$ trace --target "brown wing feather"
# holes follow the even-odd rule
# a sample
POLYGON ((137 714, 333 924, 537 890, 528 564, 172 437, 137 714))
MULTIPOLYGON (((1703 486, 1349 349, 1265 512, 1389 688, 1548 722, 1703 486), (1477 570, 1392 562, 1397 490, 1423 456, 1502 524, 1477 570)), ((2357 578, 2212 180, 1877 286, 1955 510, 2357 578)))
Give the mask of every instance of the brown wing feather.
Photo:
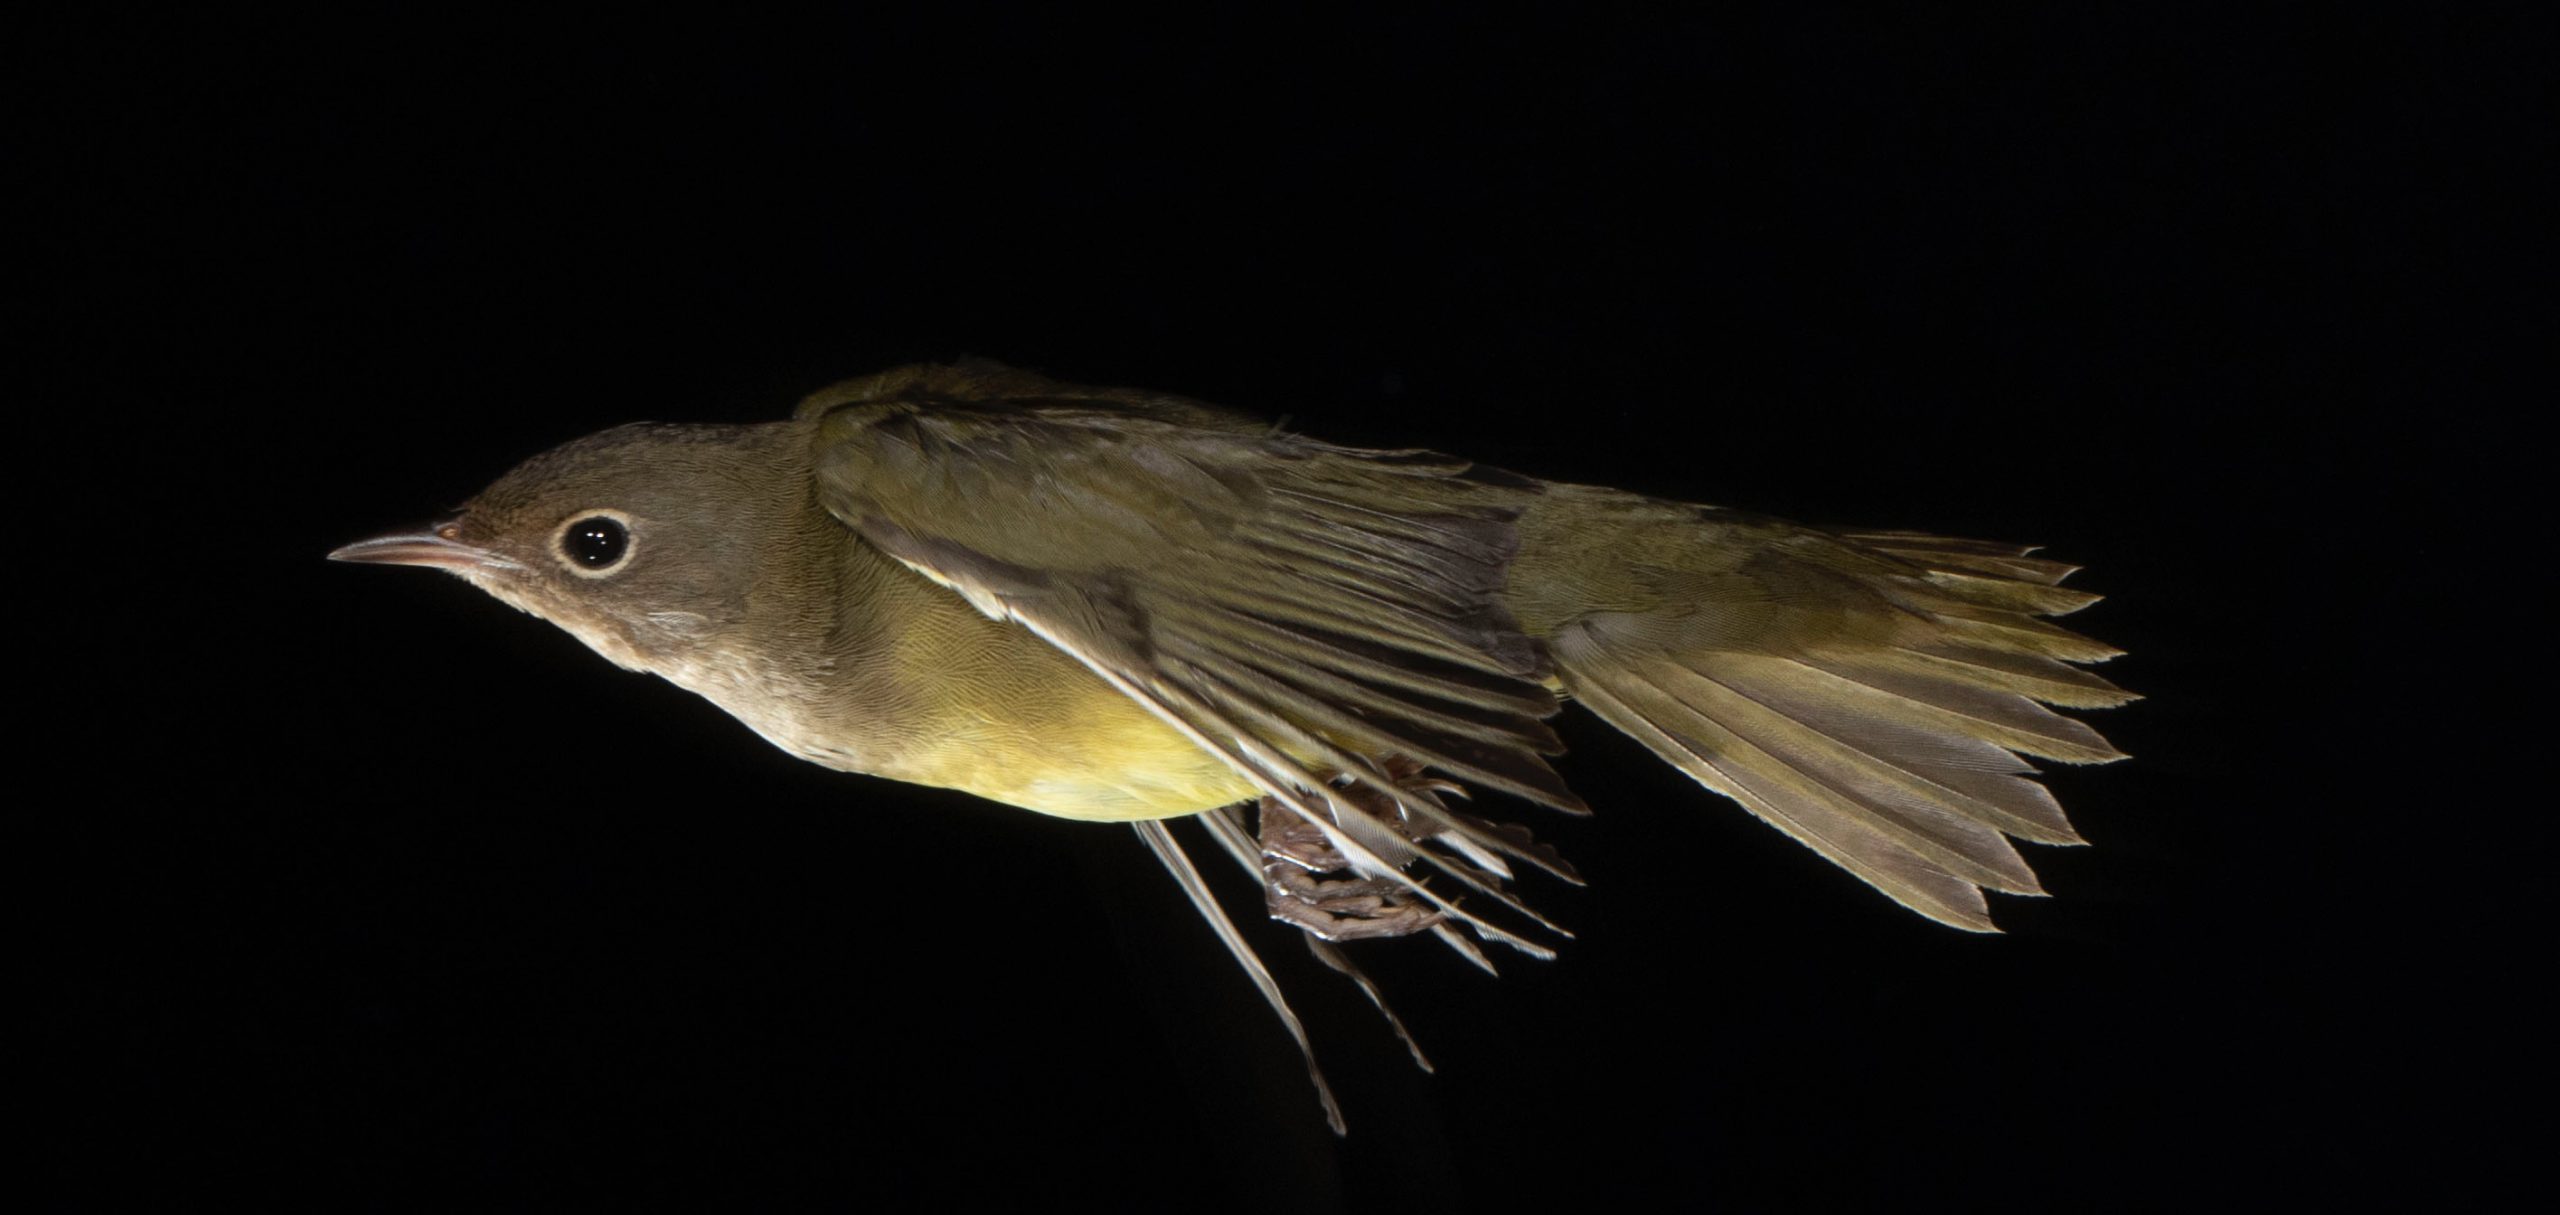
POLYGON ((1119 409, 1073 400, 971 400, 911 387, 893 400, 847 400, 816 410, 819 496, 828 510, 884 552, 952 588, 991 615, 1020 621, 1245 775, 1282 805, 1316 823, 1362 867, 1409 884, 1426 900, 1483 933, 1544 953, 1404 876, 1401 862, 1417 858, 1488 898, 1536 919, 1474 869, 1429 851, 1391 856, 1359 843, 1400 839, 1328 787, 1343 776, 1390 796, 1408 813, 1480 848, 1553 870, 1547 856, 1383 779, 1373 757, 1403 754, 1461 779, 1571 811, 1582 807, 1545 761, 1561 749, 1544 720, 1557 706, 1542 648, 1522 634, 1499 597, 1516 547, 1517 492, 1469 480, 1467 463, 1419 452, 1365 452, 1274 432, 1204 424, 1172 407, 1119 409))

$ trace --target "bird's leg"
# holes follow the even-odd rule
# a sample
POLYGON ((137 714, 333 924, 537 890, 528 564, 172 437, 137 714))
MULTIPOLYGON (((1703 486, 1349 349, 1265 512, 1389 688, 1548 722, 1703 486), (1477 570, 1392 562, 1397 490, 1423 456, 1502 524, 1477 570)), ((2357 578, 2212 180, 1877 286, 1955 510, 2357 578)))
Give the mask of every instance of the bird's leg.
MULTIPOLYGON (((1328 941, 1404 936, 1424 931, 1439 923, 1443 914, 1392 881, 1351 876, 1350 862, 1319 829, 1265 797, 1256 808, 1268 908, 1272 916, 1328 941)), ((1356 804, 1378 822, 1390 824, 1411 840, 1416 838, 1402 808, 1384 794, 1356 783, 1333 790, 1335 796, 1356 804)), ((1387 775, 1401 786, 1429 797, 1441 784, 1419 780, 1420 767, 1398 758, 1386 763, 1387 775)))

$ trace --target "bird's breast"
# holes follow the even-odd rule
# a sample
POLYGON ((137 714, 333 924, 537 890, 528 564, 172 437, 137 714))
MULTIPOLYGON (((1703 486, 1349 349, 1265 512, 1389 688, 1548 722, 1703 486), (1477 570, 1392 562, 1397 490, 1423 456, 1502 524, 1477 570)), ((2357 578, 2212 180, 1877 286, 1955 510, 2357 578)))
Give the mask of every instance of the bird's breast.
POLYGON ((764 655, 747 648, 711 646, 652 665, 659 674, 715 703, 781 749, 828 767, 961 791, 1054 816, 1119 821, 1177 817, 1235 803, 1258 792, 1248 781, 1069 656, 1015 623, 991 619, 936 587, 930 597, 876 596, 871 609, 895 618, 861 632, 864 641, 812 665, 806 640, 789 656, 764 655))

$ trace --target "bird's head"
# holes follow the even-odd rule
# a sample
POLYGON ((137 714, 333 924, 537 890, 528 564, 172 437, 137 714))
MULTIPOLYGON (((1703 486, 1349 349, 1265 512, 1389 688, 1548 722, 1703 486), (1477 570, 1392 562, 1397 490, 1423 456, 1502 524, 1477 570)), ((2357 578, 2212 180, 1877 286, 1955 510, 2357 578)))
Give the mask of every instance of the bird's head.
POLYGON ((635 423, 581 438, 526 461, 478 494, 456 516, 430 527, 361 541, 330 553, 335 560, 434 567, 459 575, 501 600, 555 623, 621 666, 663 671, 741 617, 757 581, 760 549, 784 530, 793 478, 777 462, 787 455, 774 426, 684 426, 635 423))

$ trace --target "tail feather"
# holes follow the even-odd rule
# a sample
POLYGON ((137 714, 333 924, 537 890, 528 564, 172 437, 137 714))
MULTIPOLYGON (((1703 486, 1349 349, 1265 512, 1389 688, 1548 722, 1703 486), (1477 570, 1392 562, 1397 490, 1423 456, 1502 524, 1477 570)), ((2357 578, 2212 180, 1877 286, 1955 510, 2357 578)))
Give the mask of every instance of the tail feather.
POLYGON ((1913 532, 1847 532, 1842 538, 1929 569, 1979 574, 2049 586, 2057 584, 2082 567, 2031 556, 2039 547, 1954 539, 1913 532))
POLYGON ((2106 661, 2122 655, 2122 651, 2021 613, 1978 608, 1968 605, 1928 604, 1925 609, 1949 640, 1960 645, 2035 658, 2047 658, 2063 663, 2089 663, 2106 661))
POLYGON ((2053 586, 2074 567, 2029 556, 2030 548, 1903 533, 1825 534, 1789 527, 1746 565, 1773 590, 1729 603, 1665 603, 1661 609, 1590 612, 1562 624, 1546 638, 1565 691, 1684 771, 1914 910, 1960 929, 1995 931, 1982 892, 2043 893, 2010 837, 2051 845, 2083 842, 2024 755, 2090 764, 2124 757, 2090 726, 2045 707, 2108 707, 2135 698, 2082 666, 2121 652, 2041 619, 2086 608, 2097 596, 2053 586))
POLYGON ((2046 616, 2068 615, 2092 605, 2103 597, 2093 593, 2000 576, 1935 568, 1926 575, 1929 583, 1950 598, 1985 607, 2046 616))
MULTIPOLYGON (((1872 766, 1873 778, 1948 811, 1994 826, 2009 834, 2042 844, 2082 843, 2048 790, 2030 778, 2037 770, 2009 748, 1974 734, 1969 720, 1798 662, 1767 660, 1738 659, 1734 678, 1795 729, 1816 733, 1860 767, 1872 766)), ((2028 703, 2026 708, 2068 726, 2082 725, 2028 703)))
POLYGON ((1692 715, 1705 718, 1729 734, 1740 772, 1768 774, 1772 782, 1794 789, 1796 797, 1817 802, 1830 813, 1863 817, 1942 871, 1984 887, 2022 893, 2039 892, 2034 876, 2003 837, 1970 802, 1890 761, 1825 730, 1821 715, 1787 713, 1782 688, 1756 685, 1747 669, 1706 663, 1707 670, 1676 663, 1655 667, 1650 681, 1655 691, 1692 715))
MULTIPOLYGON (((1718 747, 1715 741, 1680 737, 1656 722, 1667 707, 1659 697, 1645 705, 1647 685, 1624 668, 1592 654, 1571 669, 1590 672, 1586 679, 1577 680, 1576 695, 1606 721, 1643 742, 1700 783, 1736 800, 1755 814, 1915 911, 1948 925, 1975 931, 1996 931, 1977 885, 1937 870, 1857 816, 1825 813, 1825 806, 1772 799, 1733 772, 1739 757, 1718 747)), ((1557 643, 1566 648, 1579 648, 1572 636, 1560 635, 1557 643)))
MULTIPOLYGON (((2049 704, 2072 708, 2110 708, 2138 698, 2100 676, 2045 656, 1994 649, 1951 638, 1940 641, 1900 647, 1920 669, 1931 670, 1992 690, 2013 692, 2049 704)), ((2101 762, 2122 756, 2111 753, 2086 762, 2101 762)))
POLYGON ((1838 702, 1842 714, 1866 714, 1877 723, 1892 722, 1926 733, 1952 750, 1967 740, 1991 744, 2001 752, 2002 770, 2012 770, 2013 753, 2096 763, 2114 755, 2113 749, 2087 724, 2062 716, 2020 695, 1928 669, 1914 657, 1893 650, 1859 655, 1807 654, 1791 660, 1829 678, 1826 682, 1808 683, 1801 695, 1826 695, 1838 702))

